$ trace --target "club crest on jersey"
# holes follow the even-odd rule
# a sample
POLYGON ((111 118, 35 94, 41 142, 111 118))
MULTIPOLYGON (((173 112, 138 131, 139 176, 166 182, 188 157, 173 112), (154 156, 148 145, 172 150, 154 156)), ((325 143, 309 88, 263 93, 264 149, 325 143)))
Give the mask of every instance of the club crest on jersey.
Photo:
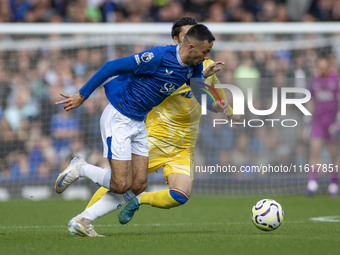
POLYGON ((116 149, 116 153, 120 155, 122 155, 124 153, 124 149, 123 146, 119 145, 114 149, 116 149))
POLYGON ((176 86, 174 84, 170 83, 165 83, 162 89, 160 89, 160 93, 161 92, 168 95, 172 94, 176 89, 176 86))
POLYGON ((143 62, 149 62, 154 56, 155 55, 151 52, 146 52, 142 54, 141 58, 143 62))
POLYGON ((193 75, 193 69, 191 68, 188 70, 187 79, 190 79, 193 75))

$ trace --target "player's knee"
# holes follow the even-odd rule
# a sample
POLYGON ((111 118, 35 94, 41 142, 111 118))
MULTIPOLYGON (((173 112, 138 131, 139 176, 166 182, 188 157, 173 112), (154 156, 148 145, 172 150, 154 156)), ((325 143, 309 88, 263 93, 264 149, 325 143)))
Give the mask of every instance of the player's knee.
POLYGON ((146 190, 147 186, 147 182, 146 180, 144 181, 135 182, 132 186, 131 190, 136 194, 139 194, 146 190))
POLYGON ((122 194, 129 190, 131 187, 131 185, 127 182, 115 183, 111 182, 110 186, 110 190, 113 192, 118 194, 122 194))
POLYGON ((138 188, 139 193, 141 193, 145 191, 147 187, 147 182, 145 181, 146 182, 141 182, 139 185, 139 190, 138 188))
POLYGON ((170 194, 173 199, 179 204, 177 205, 182 205, 186 203, 189 199, 190 197, 183 191, 179 189, 173 188, 174 189, 170 189, 170 194))

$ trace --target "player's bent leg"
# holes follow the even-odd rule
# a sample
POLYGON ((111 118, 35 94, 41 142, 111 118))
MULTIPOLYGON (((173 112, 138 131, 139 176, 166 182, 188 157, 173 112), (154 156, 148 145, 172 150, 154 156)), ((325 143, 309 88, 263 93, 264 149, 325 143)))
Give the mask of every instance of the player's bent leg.
POLYGON ((183 191, 179 189, 173 188, 174 189, 163 190, 155 192, 150 192, 142 193, 139 202, 139 204, 148 204, 154 207, 162 208, 164 209, 168 209, 182 205, 186 203, 189 199, 189 195, 188 195, 183 191))
POLYGON ((132 170, 131 164, 131 160, 119 160, 109 159, 111 170, 110 190, 115 193, 122 194, 129 190, 132 186, 133 175, 132 170))
POLYGON ((71 234, 76 234, 86 236, 97 235, 91 232, 91 230, 94 227, 90 224, 97 219, 106 215, 120 208, 126 203, 135 197, 131 190, 130 190, 123 194, 117 194, 107 190, 107 189, 101 189, 97 195, 101 195, 101 192, 107 191, 99 200, 90 206, 89 206, 81 213, 77 215, 77 216, 70 220, 69 225, 69 230, 71 234))
POLYGON ((166 189, 168 190, 163 190, 155 192, 148 192, 142 193, 139 199, 136 197, 129 202, 120 212, 118 217, 121 224, 126 224, 131 220, 135 213, 139 208, 141 204, 148 204, 160 208, 167 209, 181 205, 181 203, 177 202, 176 199, 179 200, 177 196, 181 191, 166 189))
POLYGON ((185 204, 189 199, 191 193, 192 185, 192 180, 190 176, 185 174, 171 174, 167 176, 169 185, 169 189, 155 192, 148 192, 142 193, 139 199, 137 198, 132 199, 123 209, 120 213, 118 218, 121 224, 125 224, 129 222, 132 218, 134 214, 139 208, 141 204, 148 204, 152 206, 165 209, 169 209, 175 207, 185 204))
MULTIPOLYGON (((137 194, 138 194, 143 191, 146 187, 146 170, 141 167, 143 162, 138 161, 137 164, 140 167, 136 167, 135 172, 139 173, 140 172, 145 172, 145 174, 133 174, 134 181, 130 191, 127 192, 132 194, 132 198, 137 194), (133 189, 136 185, 138 191, 138 193, 133 189), (131 192, 132 189, 132 193, 131 192)), ((85 209, 87 209, 97 202, 107 193, 108 189, 104 188, 106 187, 100 187, 92 197, 85 209)), ((147 159, 144 159, 144 168, 148 167, 147 166, 147 159)), ((132 156, 132 163, 134 159, 135 158, 133 154, 132 156)), ((127 198, 127 194, 123 194, 124 197, 127 198)))
MULTIPOLYGON (((93 196, 83 212, 77 216, 85 219, 91 222, 98 218, 102 217, 108 213, 118 209, 127 202, 134 198, 135 194, 131 190, 127 190, 124 194, 117 194, 108 191, 110 190, 104 187, 100 187, 93 196)), ((125 167, 129 168, 129 164, 125 161, 120 161, 116 162, 111 162, 110 166, 116 168, 120 166, 123 166, 121 169, 132 172, 130 169, 123 169, 125 167)), ((113 176, 127 177, 131 175, 127 174, 117 173, 117 171, 110 171, 110 176, 105 175, 104 179, 105 178, 111 178, 108 180, 102 182, 107 182, 109 187, 110 187, 112 172, 114 173, 113 176)), ((123 191, 121 186, 117 188, 119 188, 123 191)))
MULTIPOLYGON (((133 180, 133 184, 131 190, 137 195, 144 191, 146 189, 147 183, 147 175, 148 157, 132 154, 132 158, 133 180)), ((134 214, 139 208, 139 202, 137 198, 135 197, 128 203, 120 213, 118 217, 121 224, 125 224, 129 222, 132 218, 134 214)))
POLYGON ((154 151, 150 155, 150 165, 153 165, 162 161, 164 175, 169 184, 170 189, 153 192, 148 192, 142 193, 140 197, 132 200, 123 208, 119 215, 119 221, 123 224, 125 224, 131 220, 134 214, 139 208, 140 204, 148 204, 155 207, 168 209, 174 207, 184 204, 187 202, 191 193, 192 183, 192 177, 191 179, 192 170, 191 166, 193 165, 192 158, 193 154, 191 150, 185 149, 180 149, 174 146, 170 146, 166 147, 163 142, 158 148, 162 148, 160 155, 157 155, 156 151, 157 145, 154 151), (166 156, 161 156, 161 155, 166 152, 166 156))
POLYGON ((128 202, 135 197, 135 194, 130 190, 132 181, 131 180, 133 176, 131 166, 131 160, 115 160, 109 159, 109 162, 112 169, 111 174, 110 185, 111 191, 103 187, 98 190, 92 198, 86 208, 82 213, 77 216, 78 217, 84 218, 90 222, 91 222, 113 211, 118 209, 127 202, 128 202))
POLYGON ((167 180, 169 185, 169 190, 163 190, 155 192, 148 192, 142 193, 139 200, 140 204, 148 204, 155 207, 167 209, 185 204, 188 201, 191 194, 192 186, 192 179, 189 175, 185 174, 178 173, 174 173, 167 176, 167 180))
POLYGON ((147 179, 148 161, 148 157, 132 154, 132 163, 133 181, 132 185, 131 190, 137 195, 141 193, 146 189, 147 185, 147 179))
POLYGON ((193 182, 191 176, 184 174, 179 173, 175 173, 167 176, 167 179, 169 186, 170 189, 179 189, 183 191, 189 196, 191 195, 192 187, 193 182))
POLYGON ((107 192, 109 190, 104 187, 100 187, 95 193, 92 197, 91 199, 87 205, 85 209, 89 208, 91 206, 101 199, 107 192))
POLYGON ((142 193, 139 200, 141 204, 148 204, 155 207, 167 209, 185 204, 188 201, 191 194, 192 186, 192 180, 190 176, 185 174, 178 173, 174 173, 167 176, 169 186, 169 190, 163 190, 155 192, 148 192, 142 193))

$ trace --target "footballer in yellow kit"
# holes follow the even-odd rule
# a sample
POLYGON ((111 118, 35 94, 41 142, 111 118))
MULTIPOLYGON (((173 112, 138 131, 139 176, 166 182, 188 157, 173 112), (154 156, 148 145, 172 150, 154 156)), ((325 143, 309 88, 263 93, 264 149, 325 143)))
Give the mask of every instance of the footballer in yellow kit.
MULTIPOLYGON (((146 124, 148 134, 149 146, 149 159, 148 174, 162 167, 166 181, 168 175, 174 173, 181 173, 189 175, 193 178, 193 163, 192 161, 197 138, 201 113, 201 106, 193 96, 192 92, 189 86, 185 84, 157 106, 147 115, 146 124)), ((204 81, 208 85, 213 86, 220 83, 215 74, 204 81)), ((222 101, 226 99, 223 89, 216 89, 222 101)), ((211 60, 204 60, 204 69, 214 62, 211 60)))
MULTIPOLYGON (((165 179, 169 185, 169 189, 153 192, 145 192, 128 203, 119 214, 119 221, 124 224, 130 221, 134 213, 138 209, 141 204, 148 204, 160 208, 170 208, 185 204, 188 200, 192 189, 193 171, 193 162, 194 150, 198 134, 199 123, 201 115, 201 106, 193 95, 189 86, 185 84, 168 97, 159 105, 151 110, 146 119, 146 125, 148 134, 149 148, 149 157, 148 174, 162 167, 165 179)), ((174 22, 172 29, 172 36, 176 44, 180 43, 189 28, 197 23, 192 17, 185 17, 174 22)), ((89 207, 101 198, 108 190, 102 186, 94 195, 86 208, 89 207)), ((205 83, 213 87, 220 82, 215 74, 206 79, 205 83)), ((206 59, 203 63, 205 69, 214 65, 214 61, 206 59)), ((223 89, 216 89, 221 99, 227 102, 223 89)), ((232 109, 229 105, 229 116, 232 116, 232 109)))

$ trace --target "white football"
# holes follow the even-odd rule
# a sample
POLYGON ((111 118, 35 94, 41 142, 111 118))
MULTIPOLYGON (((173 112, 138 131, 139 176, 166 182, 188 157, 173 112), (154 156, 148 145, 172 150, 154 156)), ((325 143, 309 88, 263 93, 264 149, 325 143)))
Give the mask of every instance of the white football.
POLYGON ((279 203, 272 199, 262 199, 255 204, 252 209, 252 221, 255 226, 260 229, 266 231, 271 231, 276 229, 282 224, 284 217, 284 212, 281 205, 279 203))

